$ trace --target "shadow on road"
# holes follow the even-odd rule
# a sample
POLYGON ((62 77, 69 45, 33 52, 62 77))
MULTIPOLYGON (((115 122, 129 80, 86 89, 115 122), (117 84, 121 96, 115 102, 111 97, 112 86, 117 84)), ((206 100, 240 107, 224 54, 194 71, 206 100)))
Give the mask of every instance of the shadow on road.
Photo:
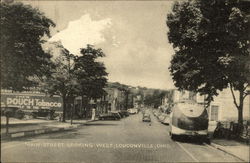
POLYGON ((175 141, 185 143, 187 143, 199 145, 203 145, 204 142, 205 144, 206 140, 203 139, 198 137, 192 137, 180 136, 176 138, 175 141))
MULTIPOLYGON (((22 127, 31 126, 35 126, 45 124, 47 123, 22 123, 20 124, 9 124, 9 127, 22 127)), ((1 124, 1 128, 6 128, 6 124, 1 124)))
POLYGON ((115 124, 101 123, 89 123, 84 125, 85 126, 116 126, 119 124, 115 124))

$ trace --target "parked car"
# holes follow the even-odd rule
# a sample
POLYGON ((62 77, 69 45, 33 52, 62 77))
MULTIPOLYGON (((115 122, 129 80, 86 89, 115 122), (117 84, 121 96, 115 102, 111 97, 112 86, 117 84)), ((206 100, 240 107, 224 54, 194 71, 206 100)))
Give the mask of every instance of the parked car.
POLYGON ((156 116, 159 111, 156 109, 154 109, 153 112, 154 116, 156 116))
POLYGON ((120 120, 121 118, 120 114, 117 112, 109 112, 111 113, 101 114, 99 116, 99 120, 120 120))
POLYGON ((120 110, 119 113, 123 116, 121 117, 125 117, 129 116, 129 112, 126 110, 120 110))
POLYGON ((144 114, 142 120, 144 122, 151 122, 151 119, 149 114, 144 114))
POLYGON ((54 115, 55 111, 56 110, 50 109, 37 109, 39 110, 32 111, 31 116, 32 114, 33 118, 35 118, 40 117, 45 118, 49 120, 53 120, 55 117, 55 113, 54 115))
POLYGON ((137 114, 138 113, 138 109, 132 108, 134 109, 128 109, 128 112, 131 114, 137 114))
POLYGON ((1 116, 6 116, 7 111, 8 112, 8 116, 11 117, 15 117, 15 112, 20 108, 14 107, 1 107, 1 116))
POLYGON ((161 122, 162 123, 166 116, 163 112, 162 115, 161 113, 158 117, 159 122, 161 122))
POLYGON ((164 120, 165 116, 164 115, 160 115, 158 118, 158 121, 161 122, 164 120))
POLYGON ((115 114, 118 118, 119 116, 119 119, 123 118, 122 113, 121 115, 120 111, 111 111, 111 113, 115 114))
POLYGON ((1 116, 6 116, 8 113, 8 117, 17 118, 17 119, 21 119, 23 118, 25 114, 24 111, 17 107, 1 107, 1 116))
POLYGON ((159 111, 157 111, 155 116, 158 118, 159 118, 159 117, 162 113, 162 112, 158 110, 159 111))
POLYGON ((170 120, 170 116, 168 115, 166 115, 162 122, 164 124, 169 125, 170 120))

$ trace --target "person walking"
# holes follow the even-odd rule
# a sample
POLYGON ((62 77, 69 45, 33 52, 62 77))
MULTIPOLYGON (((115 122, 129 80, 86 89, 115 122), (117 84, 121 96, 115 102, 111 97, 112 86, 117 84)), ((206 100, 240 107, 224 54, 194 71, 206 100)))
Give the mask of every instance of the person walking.
POLYGON ((92 108, 92 116, 91 120, 95 120, 96 109, 94 108, 92 108))

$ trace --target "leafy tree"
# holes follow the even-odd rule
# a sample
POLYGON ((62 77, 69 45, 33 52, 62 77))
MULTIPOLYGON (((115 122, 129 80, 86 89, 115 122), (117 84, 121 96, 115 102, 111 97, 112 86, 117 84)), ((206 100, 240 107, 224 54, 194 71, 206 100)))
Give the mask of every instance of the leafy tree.
POLYGON ((37 9, 32 8, 30 5, 25 5, 21 3, 0 3, 0 16, 1 14, 0 24, 1 28, 0 33, 1 41, 0 52, 1 56, 0 60, 1 68, 1 87, 5 89, 10 89, 16 91, 20 91, 36 85, 37 83, 29 79, 34 76, 42 76, 47 73, 50 68, 50 61, 51 55, 43 51, 41 45, 44 41, 45 36, 50 38, 50 32, 49 28, 55 26, 54 22, 48 18, 42 13, 37 9))
POLYGON ((74 71, 74 55, 73 55, 59 43, 53 43, 54 47, 53 45, 51 49, 49 49, 50 53, 54 53, 55 57, 53 59, 54 66, 49 77, 44 77, 42 81, 40 86, 42 90, 51 95, 58 95, 62 97, 63 103, 63 122, 65 122, 66 115, 67 109, 67 104, 72 103, 72 102, 76 96, 78 91, 78 85, 76 75, 74 71), (57 56, 56 53, 60 53, 57 56))
POLYGON ((161 104, 162 99, 166 93, 166 92, 159 90, 155 90, 154 89, 153 94, 149 94, 145 96, 144 103, 145 105, 152 106, 155 108, 159 107, 161 104))
POLYGON ((238 110, 238 121, 241 125, 243 121, 243 102, 247 95, 246 89, 250 83, 247 79, 250 71, 249 66, 250 43, 249 34, 250 28, 248 15, 250 10, 249 6, 243 5, 241 1, 235 0, 189 0, 191 1, 179 2, 174 3, 172 12, 167 15, 167 26, 169 27, 168 36, 169 41, 173 46, 175 50, 175 54, 171 61, 170 71, 176 87, 197 92, 207 95, 208 104, 212 101, 214 96, 218 95, 218 91, 230 87, 233 97, 234 103, 238 110), (239 91, 239 99, 237 102, 234 91, 239 91))
POLYGON ((95 99, 100 98, 106 93, 104 89, 102 89, 106 86, 107 80, 106 76, 108 75, 108 74, 105 67, 103 63, 97 60, 98 59, 105 56, 105 55, 102 50, 103 49, 96 49, 91 45, 87 45, 87 47, 81 49, 81 56, 75 58, 75 67, 74 67, 77 77, 77 79, 79 83, 79 95, 82 96, 82 105, 86 107, 91 99, 95 99), (86 99, 86 103, 84 103, 84 99, 86 99))

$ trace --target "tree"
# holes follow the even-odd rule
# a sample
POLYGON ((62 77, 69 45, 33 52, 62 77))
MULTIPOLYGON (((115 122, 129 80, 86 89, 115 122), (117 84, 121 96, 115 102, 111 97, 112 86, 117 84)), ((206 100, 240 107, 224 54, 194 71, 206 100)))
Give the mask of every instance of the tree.
POLYGON ((37 9, 32 8, 30 5, 25 5, 21 3, 0 3, 0 12, 1 16, 0 23, 1 28, 0 32, 1 42, 0 41, 1 47, 0 51, 1 57, 0 61, 1 67, 1 88, 14 90, 15 91, 21 91, 28 88, 36 85, 37 83, 29 79, 34 76, 42 76, 47 73, 51 66, 50 61, 51 55, 43 51, 41 45, 44 41, 45 36, 50 37, 50 32, 49 28, 55 26, 54 22, 48 18, 42 13, 37 9))
POLYGON ((105 55, 102 50, 103 49, 96 49, 91 45, 87 45, 87 47, 81 49, 81 56, 77 57, 76 56, 75 63, 75 67, 74 67, 79 85, 79 94, 82 98, 82 105, 85 106, 85 110, 88 105, 91 99, 95 99, 100 98, 106 93, 104 89, 103 89, 105 86, 107 82, 107 78, 106 77, 108 74, 105 67, 103 63, 99 61, 96 60, 100 58, 100 57, 104 57, 105 55), (84 103, 84 99, 88 100, 86 102, 87 104, 84 103))
POLYGON ((145 105, 152 106, 155 108, 159 107, 161 105, 162 99, 165 95, 166 93, 166 92, 159 90, 155 90, 154 89, 153 94, 150 94, 146 95, 144 101, 145 105))
POLYGON ((54 54, 55 56, 53 60, 54 67, 51 71, 51 75, 49 77, 45 77, 43 78, 40 86, 41 90, 51 95, 58 95, 62 97, 63 103, 63 122, 65 122, 67 109, 67 104, 72 103, 72 102, 76 96, 78 91, 78 85, 76 75, 74 71, 74 55, 72 54, 65 48, 59 43, 51 43, 54 45, 52 49, 49 49, 50 53, 54 53, 54 54), (55 53, 59 53, 59 55, 56 55, 55 53))
POLYGON ((249 74, 249 62, 250 44, 249 34, 250 29, 249 20, 247 17, 248 12, 250 11, 249 6, 243 5, 241 1, 235 0, 189 0, 191 1, 179 2, 174 3, 172 12, 167 15, 167 26, 169 27, 168 36, 169 41, 173 46, 175 50, 175 53, 171 61, 170 71, 176 87, 180 89, 184 89, 201 93, 203 95, 207 95, 208 106, 213 99, 213 97, 218 95, 218 91, 221 91, 229 86, 233 96, 234 103, 238 111, 238 121, 241 125, 243 122, 243 104, 244 100, 249 93, 245 91, 250 82, 246 79, 249 74), (239 99, 237 103, 234 91, 239 91, 239 99))

